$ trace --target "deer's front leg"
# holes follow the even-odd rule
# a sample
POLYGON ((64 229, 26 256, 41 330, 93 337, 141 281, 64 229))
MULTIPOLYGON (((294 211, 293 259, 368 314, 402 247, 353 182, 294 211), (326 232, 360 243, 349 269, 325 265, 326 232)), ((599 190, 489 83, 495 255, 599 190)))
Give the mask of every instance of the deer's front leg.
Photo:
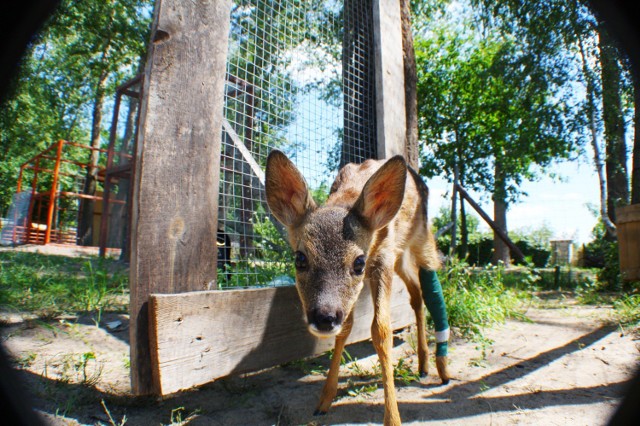
POLYGON ((374 317, 371 329, 372 341, 378 355, 382 371, 382 376, 385 400, 385 406, 384 425, 400 425, 401 423, 397 402, 394 380, 394 376, 392 354, 392 336, 390 312, 390 303, 392 274, 390 271, 382 273, 379 280, 374 280, 371 287, 374 304, 374 317))
POLYGON ((353 323, 353 317, 351 313, 344 323, 340 334, 336 338, 334 350, 327 378, 321 394, 320 400, 316 409, 313 415, 319 415, 326 414, 330 407, 337 393, 337 388, 340 364, 346 341, 351 331, 353 323))

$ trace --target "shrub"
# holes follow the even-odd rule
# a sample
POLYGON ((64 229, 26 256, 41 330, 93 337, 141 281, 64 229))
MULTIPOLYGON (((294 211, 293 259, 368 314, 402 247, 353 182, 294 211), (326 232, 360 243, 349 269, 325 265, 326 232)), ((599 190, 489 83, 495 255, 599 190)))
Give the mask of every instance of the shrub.
POLYGON ((616 319, 621 325, 636 329, 640 328, 640 294, 636 294, 632 295, 626 295, 618 299, 614 303, 614 307, 616 319))
POLYGON ((492 324, 504 322, 508 318, 518 317, 524 318, 518 309, 520 303, 519 294, 514 290, 507 288, 504 284, 504 269, 500 267, 491 267, 477 271, 472 270, 466 262, 454 260, 449 262, 440 274, 441 281, 448 312, 450 326, 458 328, 465 336, 482 338, 482 328, 492 324))

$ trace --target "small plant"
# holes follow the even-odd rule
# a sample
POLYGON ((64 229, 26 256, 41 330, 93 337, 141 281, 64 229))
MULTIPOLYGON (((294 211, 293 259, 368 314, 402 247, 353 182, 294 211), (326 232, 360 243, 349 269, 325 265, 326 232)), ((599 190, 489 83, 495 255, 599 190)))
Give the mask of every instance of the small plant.
POLYGON ((504 285, 504 268, 500 266, 489 267, 478 271, 473 270, 463 261, 454 260, 448 262, 440 276, 448 313, 450 326, 458 328, 465 337, 478 338, 483 336, 482 329, 490 325, 503 322, 509 318, 525 318, 519 309, 522 296, 517 292, 508 288, 504 285))
POLYGON ((131 365, 130 359, 130 355, 128 354, 124 354, 123 357, 123 364, 126 369, 130 369, 131 365))
POLYGON ((106 273, 103 269, 94 270, 93 266, 91 261, 87 261, 84 266, 88 277, 84 292, 79 296, 87 312, 95 311, 96 315, 94 319, 95 325, 99 326, 102 314, 103 307, 107 293, 107 285, 108 277, 106 273))
POLYGON ((616 300, 613 305, 615 313, 616 320, 623 326, 629 327, 633 330, 638 330, 640 327, 640 294, 635 294, 631 295, 625 295, 616 300))
POLYGON ((170 415, 170 422, 168 426, 179 426, 188 424, 191 420, 192 421, 200 412, 199 408, 190 413, 184 418, 182 417, 186 414, 186 410, 183 406, 172 409, 170 415))
MULTIPOLYGON (((103 366, 101 363, 97 363, 94 352, 86 352, 82 354, 69 354, 62 356, 59 363, 52 363, 52 366, 59 368, 60 383, 78 383, 84 386, 93 386, 99 381, 102 374, 103 366), (94 364, 93 372, 88 371, 90 364, 94 364), (93 360, 95 362, 89 362, 93 360)), ((45 364, 45 375, 48 367, 45 364)))
POLYGON ((407 363, 405 358, 400 358, 397 363, 394 367, 394 377, 396 381, 406 386, 414 382, 420 382, 420 375, 413 370, 411 364, 407 363))
POLYGON ((360 385, 355 385, 349 381, 347 386, 348 390, 347 391, 347 395, 354 397, 369 395, 376 391, 378 387, 377 383, 360 385))
POLYGON ((326 369, 311 360, 300 359, 300 360, 291 361, 286 363, 281 366, 291 368, 301 371, 303 374, 307 375, 311 374, 316 375, 322 375, 326 374, 326 369))
POLYGON ((341 365, 346 366, 353 375, 363 378, 368 377, 375 377, 379 376, 381 371, 379 363, 377 363, 373 370, 368 370, 362 367, 358 361, 358 357, 352 357, 350 353, 344 348, 343 353, 341 360, 341 365))
POLYGON ((486 391, 490 389, 491 387, 485 382, 481 380, 479 383, 479 392, 481 393, 486 391))
POLYGON ((478 343, 476 346, 476 350, 480 351, 480 357, 476 358, 470 360, 469 365, 476 367, 487 367, 487 358, 489 349, 493 346, 494 341, 483 336, 482 336, 477 339, 478 343))
POLYGON ((34 352, 28 352, 28 353, 16 359, 16 363, 21 369, 25 369, 31 367, 29 366, 33 365, 38 355, 34 352))
POLYGON ((107 415, 109 420, 109 424, 112 426, 124 426, 127 420, 126 416, 125 414, 120 422, 121 423, 116 423, 113 418, 111 414, 104 401, 105 400, 101 400, 101 404, 103 408, 103 409, 107 415))

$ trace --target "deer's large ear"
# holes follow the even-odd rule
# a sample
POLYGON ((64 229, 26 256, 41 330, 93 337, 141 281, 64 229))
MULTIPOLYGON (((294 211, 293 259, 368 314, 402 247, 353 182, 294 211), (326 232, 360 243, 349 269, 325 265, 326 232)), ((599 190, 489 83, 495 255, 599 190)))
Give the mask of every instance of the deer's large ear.
POLYGON ((266 196, 267 202, 273 214, 281 223, 287 227, 292 227, 297 226, 301 222, 308 211, 316 208, 316 205, 308 190, 307 185, 302 175, 292 162, 280 151, 274 150, 268 155, 266 170, 266 196))
POLYGON ((387 225, 396 215, 404 199, 404 195, 407 171, 406 162, 402 156, 395 156, 386 162, 374 175, 369 178, 353 208, 353 212, 363 221, 364 225, 373 230, 379 229, 387 225))

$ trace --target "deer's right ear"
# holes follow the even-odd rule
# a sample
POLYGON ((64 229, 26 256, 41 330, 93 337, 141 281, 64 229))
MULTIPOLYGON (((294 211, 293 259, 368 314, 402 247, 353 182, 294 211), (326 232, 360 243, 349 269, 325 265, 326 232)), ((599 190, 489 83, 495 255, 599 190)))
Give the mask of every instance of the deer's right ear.
POLYGON ((273 214, 281 223, 287 227, 293 227, 299 225, 308 211, 316 208, 316 205, 308 190, 307 185, 302 175, 292 162, 280 151, 274 150, 268 155, 266 170, 266 196, 267 202, 273 214))

